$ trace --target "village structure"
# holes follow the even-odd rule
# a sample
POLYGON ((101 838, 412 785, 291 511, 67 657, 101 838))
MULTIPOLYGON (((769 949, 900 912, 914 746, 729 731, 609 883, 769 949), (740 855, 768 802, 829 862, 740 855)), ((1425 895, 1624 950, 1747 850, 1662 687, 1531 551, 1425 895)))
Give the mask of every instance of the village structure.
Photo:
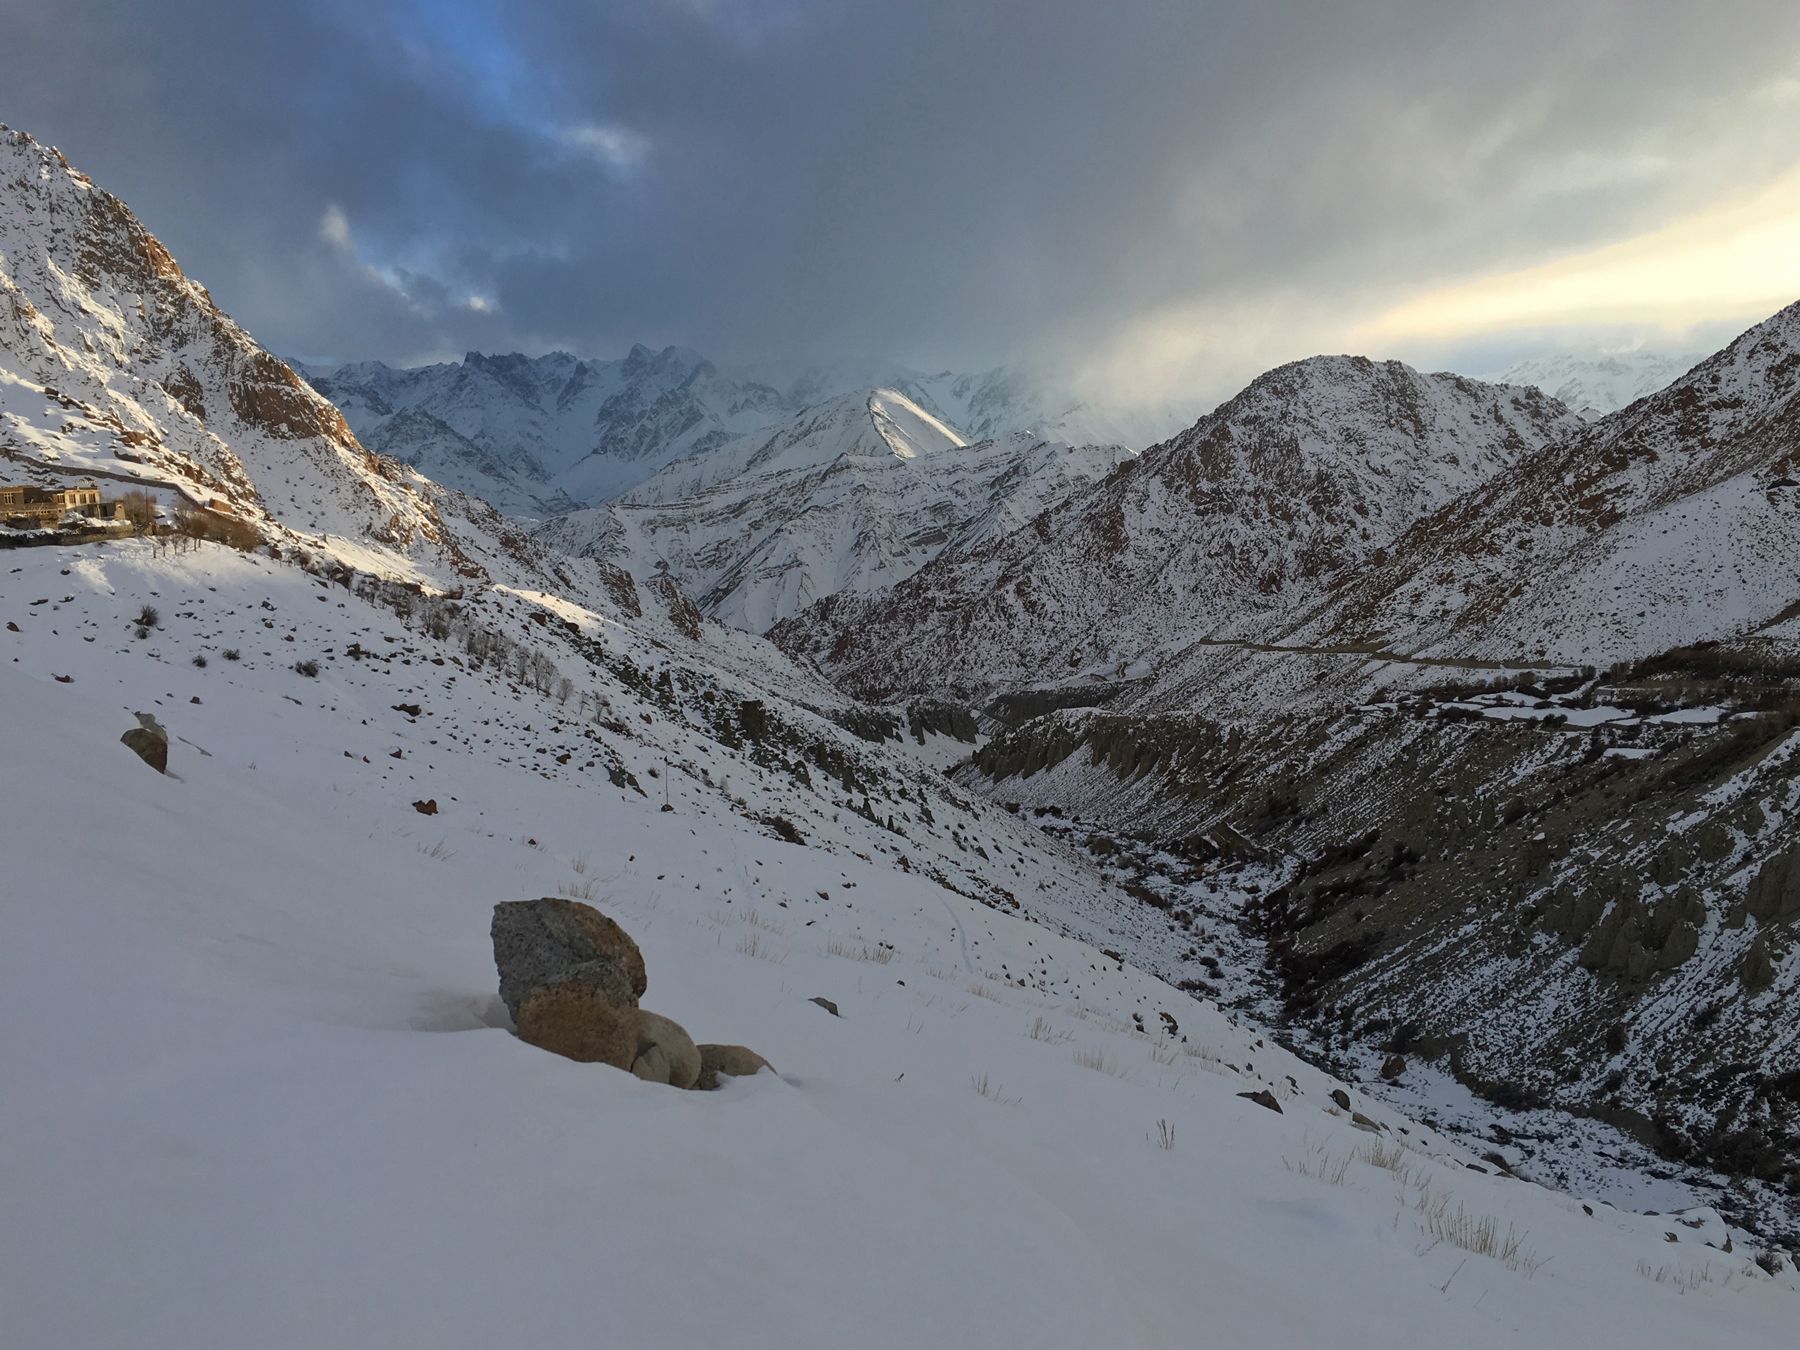
POLYGON ((105 522, 125 519, 124 502, 103 500, 100 488, 90 481, 66 488, 49 489, 26 485, 0 485, 0 522, 12 528, 55 528, 64 524, 72 514, 84 521, 105 522))

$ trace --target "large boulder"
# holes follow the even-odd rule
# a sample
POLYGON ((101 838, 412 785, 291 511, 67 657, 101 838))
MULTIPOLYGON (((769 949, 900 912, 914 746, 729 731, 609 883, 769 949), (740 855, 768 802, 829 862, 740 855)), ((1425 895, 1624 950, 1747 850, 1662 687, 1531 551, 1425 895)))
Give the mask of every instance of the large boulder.
POLYGON ((154 716, 143 713, 136 713, 139 725, 124 732, 119 740, 158 773, 166 773, 169 749, 169 739, 167 733, 154 716))
POLYGON ((598 962, 593 969, 538 987, 522 1002, 514 1020, 519 1035, 526 1042, 577 1061, 605 1063, 620 1069, 632 1069, 638 1056, 640 1013, 625 986, 600 973, 598 962))
POLYGON ((638 1002, 648 985, 643 959, 634 941, 616 923, 591 906, 562 897, 497 903, 491 929, 500 993, 523 1040, 574 1059, 603 1062, 629 1070, 638 1056, 639 1021, 638 1002))
POLYGON ((695 1086, 702 1073, 702 1056, 686 1030, 669 1018, 641 1009, 638 1015, 638 1039, 631 1069, 640 1079, 687 1089, 695 1086))

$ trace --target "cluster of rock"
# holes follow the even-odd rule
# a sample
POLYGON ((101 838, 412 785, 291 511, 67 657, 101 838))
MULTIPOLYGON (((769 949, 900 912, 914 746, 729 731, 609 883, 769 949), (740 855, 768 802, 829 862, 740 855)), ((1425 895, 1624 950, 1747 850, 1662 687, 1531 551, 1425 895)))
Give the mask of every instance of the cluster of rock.
POLYGON ((1588 970, 1607 971, 1637 981, 1677 968, 1696 954, 1707 911, 1692 887, 1678 887, 1673 894, 1653 903, 1629 893, 1629 883, 1620 879, 1610 887, 1624 897, 1608 902, 1607 884, 1586 888, 1563 886, 1553 893, 1542 918, 1546 929, 1580 944, 1580 964, 1588 970))
POLYGON ((685 1088, 714 1089, 721 1076, 748 1076, 770 1066, 761 1056, 741 1045, 697 1044, 679 1024, 638 1005, 647 988, 647 971, 639 948, 618 924, 589 905, 562 897, 497 903, 491 928, 500 994, 523 1041, 575 1060, 604 1063, 635 1073, 640 1079, 685 1088))

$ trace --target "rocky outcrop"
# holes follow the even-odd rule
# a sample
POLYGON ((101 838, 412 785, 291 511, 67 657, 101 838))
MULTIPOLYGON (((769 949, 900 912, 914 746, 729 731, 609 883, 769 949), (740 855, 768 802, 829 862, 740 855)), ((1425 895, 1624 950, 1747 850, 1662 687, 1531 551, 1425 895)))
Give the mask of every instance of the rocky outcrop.
POLYGON ((169 739, 166 731, 154 717, 148 714, 138 713, 139 726, 127 730, 119 740, 158 773, 167 773, 169 739))
POLYGON ((1594 928, 1581 949, 1580 963, 1589 970, 1609 971, 1637 981, 1679 967, 1698 951, 1699 929, 1706 919, 1704 906, 1692 891, 1684 890, 1651 906, 1636 897, 1616 904, 1594 928))
POLYGON ((1768 859, 1747 888, 1742 911, 1762 923, 1783 922, 1800 916, 1800 845, 1796 845, 1768 859))

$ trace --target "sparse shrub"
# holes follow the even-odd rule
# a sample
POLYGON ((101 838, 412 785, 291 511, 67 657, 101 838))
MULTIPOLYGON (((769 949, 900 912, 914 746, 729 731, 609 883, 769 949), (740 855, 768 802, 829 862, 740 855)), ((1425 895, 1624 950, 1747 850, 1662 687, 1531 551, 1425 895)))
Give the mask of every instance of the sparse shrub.
POLYGON ((293 669, 300 675, 310 678, 316 678, 320 672, 320 666, 318 661, 313 659, 305 659, 295 662, 293 669))
POLYGON ((196 668, 205 669, 208 665, 208 658, 202 653, 198 653, 193 656, 191 664, 196 668))
POLYGON ((160 613, 155 606, 144 604, 134 622, 138 627, 146 629, 155 628, 160 625, 160 613))
POLYGON ((1158 1148, 1164 1151, 1172 1151, 1174 1146, 1175 1132, 1173 1125, 1166 1119, 1159 1118, 1156 1124, 1155 1132, 1152 1137, 1158 1148))
POLYGON ((241 659, 239 650, 234 648, 227 648, 221 653, 223 658, 227 661, 236 662, 241 659))
POLYGON ((781 816, 771 814, 763 817, 763 821, 774 833, 778 837, 787 842, 798 845, 804 845, 805 839, 798 827, 790 820, 781 816))
POLYGON ((221 543, 244 552, 252 551, 264 542, 260 531, 250 522, 235 515, 193 506, 183 506, 176 511, 174 527, 178 535, 194 541, 211 541, 221 543))

